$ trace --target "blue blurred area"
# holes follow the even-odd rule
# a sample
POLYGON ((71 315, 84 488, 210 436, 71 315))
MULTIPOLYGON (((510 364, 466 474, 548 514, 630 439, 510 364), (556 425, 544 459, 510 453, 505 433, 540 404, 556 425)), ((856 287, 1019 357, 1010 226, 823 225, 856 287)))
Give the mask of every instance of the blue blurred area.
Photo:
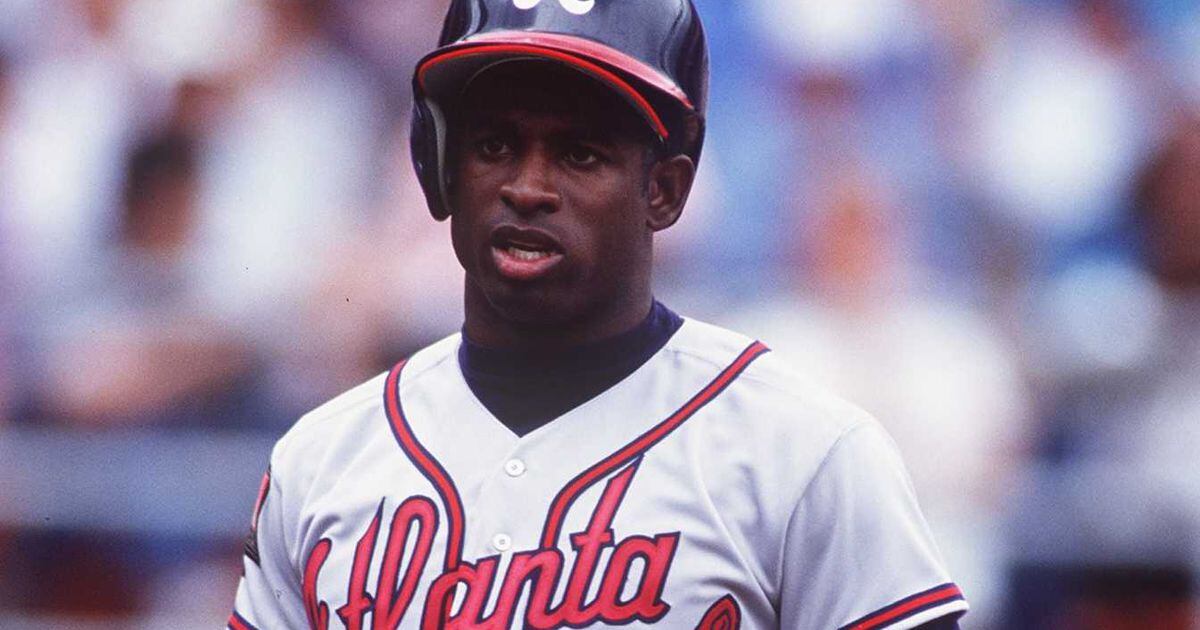
MULTIPOLYGON (((683 220, 658 240, 660 298, 682 312, 760 337, 810 377, 874 412, 897 440, 947 562, 974 605, 963 628, 1195 628, 1200 485, 1200 195, 1200 6, 1189 0, 696 0, 709 34, 712 62, 709 134, 696 191, 683 220)), ((460 326, 461 277, 445 227, 430 220, 407 157, 409 71, 435 41, 446 0, 0 0, 0 435, 0 627, 212 627, 228 615, 254 491, 274 440, 303 412, 460 326), (80 579, 106 586, 82 594, 59 586, 80 579)))

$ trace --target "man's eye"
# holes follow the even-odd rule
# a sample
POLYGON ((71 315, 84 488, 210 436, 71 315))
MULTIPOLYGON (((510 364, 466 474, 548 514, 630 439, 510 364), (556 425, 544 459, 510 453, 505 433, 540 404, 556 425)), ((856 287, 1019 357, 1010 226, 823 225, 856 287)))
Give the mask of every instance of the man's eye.
POLYGON ((486 157, 500 157, 506 155, 511 152, 509 145, 504 140, 497 138, 486 138, 477 143, 478 149, 480 154, 486 157))
POLYGON ((580 166, 586 166, 594 164, 600 159, 598 153, 584 146, 578 146, 570 149, 566 152, 565 157, 568 162, 580 166))

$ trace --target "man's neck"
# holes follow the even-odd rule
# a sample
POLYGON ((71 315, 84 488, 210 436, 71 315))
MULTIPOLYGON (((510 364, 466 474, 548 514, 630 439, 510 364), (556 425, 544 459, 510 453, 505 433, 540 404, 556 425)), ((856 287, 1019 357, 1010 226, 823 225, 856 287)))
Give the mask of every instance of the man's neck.
POLYGON ((548 318, 543 320, 517 321, 507 318, 493 307, 482 294, 468 286, 465 295, 466 316, 463 330, 468 339, 477 345, 489 348, 518 350, 534 353, 552 353, 567 350, 617 336, 634 328, 644 320, 651 309, 652 297, 648 287, 644 294, 611 301, 602 308, 582 316, 564 321, 557 321, 548 318))
POLYGON ((594 343, 576 346, 569 351, 537 354, 518 350, 481 348, 467 337, 459 346, 458 357, 463 376, 475 396, 492 415, 517 435, 523 436, 597 396, 630 376, 662 349, 683 324, 683 319, 656 301, 645 319, 630 330, 594 343))

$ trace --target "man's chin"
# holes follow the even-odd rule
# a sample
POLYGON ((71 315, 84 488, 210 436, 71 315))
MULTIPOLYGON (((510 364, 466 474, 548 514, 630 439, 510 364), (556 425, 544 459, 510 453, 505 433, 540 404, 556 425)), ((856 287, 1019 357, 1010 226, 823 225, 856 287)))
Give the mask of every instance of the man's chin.
POLYGON ((532 327, 539 326, 563 327, 578 319, 578 309, 576 305, 562 298, 570 294, 561 289, 527 283, 505 283, 484 293, 494 312, 503 319, 513 324, 532 327))

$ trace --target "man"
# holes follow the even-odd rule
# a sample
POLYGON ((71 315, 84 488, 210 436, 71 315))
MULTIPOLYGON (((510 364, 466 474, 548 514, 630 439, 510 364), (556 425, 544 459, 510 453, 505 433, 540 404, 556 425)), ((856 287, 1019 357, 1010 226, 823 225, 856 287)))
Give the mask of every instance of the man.
POLYGON ((440 48, 417 65, 414 157, 434 217, 450 217, 454 248, 466 274, 464 331, 419 352, 392 370, 308 414, 277 444, 260 495, 231 627, 350 628, 564 628, 605 627, 722 628, 952 627, 967 604, 944 572, 891 441, 867 414, 803 383, 755 341, 678 315, 653 300, 650 278, 654 235, 679 219, 692 185, 703 136, 706 66, 703 32, 690 1, 464 0, 452 2, 440 48))

